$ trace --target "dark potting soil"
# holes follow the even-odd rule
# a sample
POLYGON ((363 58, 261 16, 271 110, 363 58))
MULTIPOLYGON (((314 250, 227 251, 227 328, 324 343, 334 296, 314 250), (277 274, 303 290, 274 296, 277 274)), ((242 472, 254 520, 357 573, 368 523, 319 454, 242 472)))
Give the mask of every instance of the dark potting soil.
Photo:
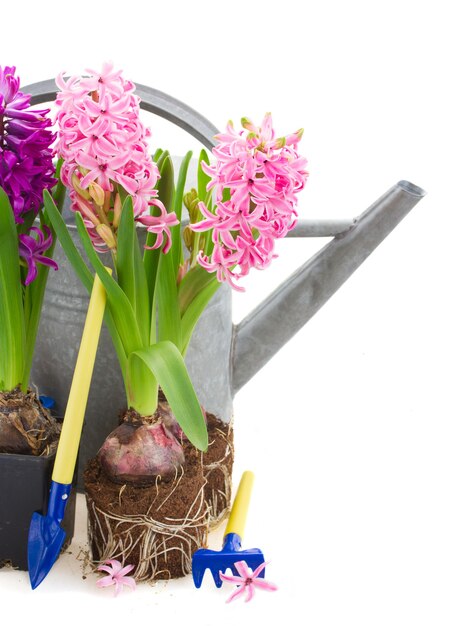
POLYGON ((214 528, 225 519, 229 512, 231 500, 232 486, 232 472, 234 457, 234 450, 232 420, 228 425, 211 414, 207 412, 207 425, 209 444, 207 452, 203 456, 203 471, 206 482, 204 489, 205 499, 209 509, 209 520, 210 528, 214 528))
POLYGON ((135 568, 132 573, 136 580, 150 580, 176 578, 191 573, 191 558, 194 551, 206 543, 208 528, 208 513, 204 498, 204 481, 200 453, 188 443, 185 447, 185 465, 173 481, 165 482, 157 478, 155 484, 150 486, 139 486, 126 483, 122 485, 111 482, 104 473, 96 457, 90 461, 84 474, 89 520, 89 537, 93 560, 100 563, 108 559, 117 559, 126 564, 133 564, 135 568))
POLYGON ((30 390, 26 393, 17 388, 9 392, 0 392, 0 452, 15 454, 27 454, 36 456, 52 454, 55 450, 60 432, 60 426, 55 418, 42 406, 34 392, 30 390))
POLYGON ((135 568, 132 573, 137 581, 176 578, 189 574, 191 570, 191 557, 195 550, 206 545, 208 530, 221 522, 229 511, 231 495, 231 480, 234 450, 232 426, 207 413, 207 423, 209 443, 208 451, 204 454, 195 449, 188 441, 182 441, 186 460, 182 471, 170 482, 156 480, 155 484, 149 485, 118 484, 111 481, 104 472, 97 458, 90 460, 84 474, 89 521, 89 538, 93 560, 97 563, 116 558, 125 564, 133 564, 135 568))

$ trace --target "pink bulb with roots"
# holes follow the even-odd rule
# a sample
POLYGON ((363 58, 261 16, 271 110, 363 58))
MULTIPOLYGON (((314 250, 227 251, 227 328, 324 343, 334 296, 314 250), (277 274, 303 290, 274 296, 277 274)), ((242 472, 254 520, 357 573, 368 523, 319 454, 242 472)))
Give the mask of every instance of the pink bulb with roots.
POLYGON ((154 423, 140 423, 124 422, 108 436, 98 453, 98 458, 105 473, 113 482, 121 483, 126 482, 140 484, 154 483, 158 476, 163 480, 168 481, 174 478, 176 474, 182 467, 185 459, 182 447, 171 432, 164 425, 161 420, 154 423))

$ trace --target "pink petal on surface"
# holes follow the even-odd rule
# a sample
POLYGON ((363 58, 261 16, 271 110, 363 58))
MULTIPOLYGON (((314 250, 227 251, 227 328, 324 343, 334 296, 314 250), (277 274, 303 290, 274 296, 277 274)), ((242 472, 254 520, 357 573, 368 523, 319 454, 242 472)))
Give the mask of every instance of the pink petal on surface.
POLYGON ((116 597, 121 593, 123 586, 123 585, 116 580, 115 579, 115 584, 114 597, 116 597))
POLYGON ((250 570, 245 561, 239 561, 234 563, 235 568, 236 568, 240 575, 243 579, 250 578, 252 577, 250 570))
POLYGON ((134 569, 135 566, 131 564, 129 565, 127 565, 121 569, 120 570, 117 574, 118 577, 123 577, 125 576, 134 569))
POLYGON ((243 578, 238 576, 234 576, 228 575, 225 574, 220 571, 219 573, 220 577, 223 581, 230 582, 236 584, 242 584, 245 582, 243 578))
POLYGON ((116 584, 116 583, 111 576, 106 576, 96 581, 96 586, 102 588, 107 587, 116 584))
POLYGON ((254 596, 254 585, 255 584, 251 583, 247 585, 246 586, 246 594, 245 602, 249 602, 254 596))
POLYGON ((97 571, 102 571, 106 572, 111 575, 113 572, 113 570, 111 566, 105 565, 100 565, 97 569, 97 571))
POLYGON ((263 562, 255 569, 252 575, 252 578, 256 578, 265 568, 270 562, 263 562))
POLYGON ((109 559, 111 560, 107 560, 106 563, 111 565, 113 570, 116 574, 121 570, 123 566, 121 562, 117 560, 113 559, 109 559))
POLYGON ((243 584, 237 588, 227 599, 226 602, 229 603, 233 600, 241 595, 242 595, 245 590, 245 584, 243 584))
POLYGON ((136 587, 136 582, 133 577, 130 577, 122 579, 122 584, 126 585, 133 589, 137 588, 136 587))
POLYGON ((278 586, 273 583, 272 583, 260 578, 256 578, 258 579, 254 579, 254 586, 255 586, 261 589, 269 591, 274 591, 278 590, 278 586))

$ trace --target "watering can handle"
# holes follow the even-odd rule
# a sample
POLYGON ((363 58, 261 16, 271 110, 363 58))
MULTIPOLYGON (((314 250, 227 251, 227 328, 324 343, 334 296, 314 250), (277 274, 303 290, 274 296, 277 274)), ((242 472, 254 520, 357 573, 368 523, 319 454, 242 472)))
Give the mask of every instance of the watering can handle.
MULTIPOLYGON (((215 144, 214 136, 220 132, 209 120, 184 103, 161 91, 136 83, 135 93, 141 98, 140 107, 145 110, 155 114, 175 124, 193 136, 211 151, 215 144)), ((54 78, 28 85, 22 88, 23 92, 31 95, 31 105, 39 104, 54 101, 57 93, 56 85, 54 78)))

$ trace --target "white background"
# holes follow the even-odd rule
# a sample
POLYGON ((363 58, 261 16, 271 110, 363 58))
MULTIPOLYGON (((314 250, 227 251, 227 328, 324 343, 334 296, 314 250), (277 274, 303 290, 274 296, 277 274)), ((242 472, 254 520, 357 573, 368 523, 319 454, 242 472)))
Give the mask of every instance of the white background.
MULTIPOLYGON (((38 590, 30 592, 26 575, 0 570, 0 624, 11 618, 35 623, 137 623, 205 625, 279 622, 312 626, 454 625, 455 552, 453 362, 453 282, 454 60, 453 25, 446 2, 397 1, 255 2, 86 2, 15 3, 1 10, 0 65, 16 64, 23 85, 52 77, 62 70, 75 74, 111 58, 128 78, 172 94, 198 110, 219 127, 246 114, 258 122, 266 111, 272 111, 279 135, 305 127, 302 151, 308 157, 311 176, 300 201, 302 217, 354 217, 401 178, 411 180, 429 193, 332 299, 237 396, 235 403, 236 483, 243 469, 254 469, 257 478, 244 541, 245 547, 261 547, 271 562, 266 576, 280 586, 278 593, 259 593, 252 603, 224 604, 230 589, 217 590, 208 583, 195 592, 190 579, 152 586, 144 585, 113 600, 110 590, 97 590, 93 574, 84 579, 77 544, 85 541, 85 519, 80 515, 78 537, 71 555, 64 556, 38 590)), ((295 240, 282 243, 275 267, 248 280, 246 294, 233 297, 236 321, 322 243, 295 240)), ((152 124, 156 142, 180 154, 196 144, 182 132, 170 133, 152 124)))

